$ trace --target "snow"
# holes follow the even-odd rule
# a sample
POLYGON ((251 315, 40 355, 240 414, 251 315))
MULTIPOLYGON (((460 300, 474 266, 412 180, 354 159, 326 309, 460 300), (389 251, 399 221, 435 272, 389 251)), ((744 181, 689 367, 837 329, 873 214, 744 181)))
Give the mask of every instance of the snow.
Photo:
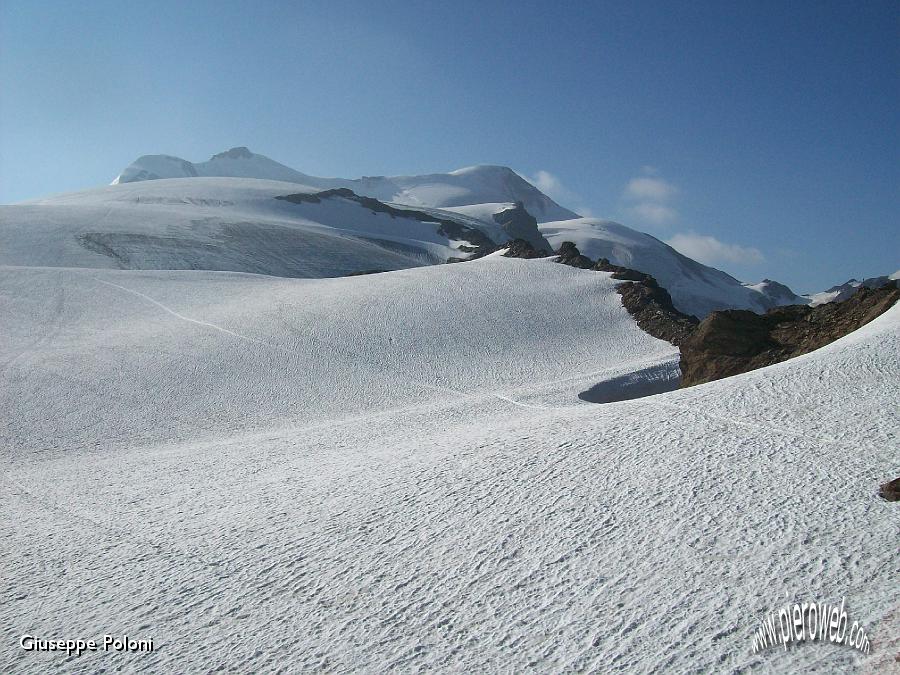
POLYGON ((0 268, 0 408, 4 409, 1 550, 4 580, 2 661, 17 672, 92 672, 103 669, 278 671, 572 671, 841 671, 871 662, 849 648, 821 645, 751 654, 751 639, 758 620, 791 599, 847 601, 850 615, 867 629, 877 654, 896 627, 897 509, 874 496, 878 484, 896 471, 900 362, 900 307, 820 351, 772 367, 694 388, 599 406, 577 394, 630 372, 670 373, 678 353, 639 330, 621 306, 610 275, 493 255, 479 261, 339 279, 288 279, 226 272, 0 268), (155 639, 151 655, 89 653, 76 659, 24 652, 16 645, 25 632, 45 637, 95 637, 111 632, 155 639))
POLYGON ((502 243, 508 240, 508 236, 500 225, 494 220, 493 216, 498 213, 513 208, 515 204, 508 202, 490 203, 445 207, 442 210, 475 219, 481 223, 479 227, 495 241, 502 243))
MULTIPOLYGON (((321 191, 327 186, 248 178, 196 177, 137 181, 0 207, 0 265, 148 269, 204 269, 316 278, 376 270, 393 270, 443 262, 452 257, 466 258, 459 248, 464 242, 440 234, 436 223, 393 217, 385 213, 375 213, 348 199, 332 198, 319 203, 294 204, 274 199, 278 196, 321 191)), ((612 222, 593 219, 576 219, 541 224, 540 229, 554 248, 569 239, 591 258, 607 257, 614 262, 652 274, 669 290, 678 309, 701 317, 716 309, 735 307, 760 311, 790 300, 756 286, 745 286, 725 273, 692 261, 653 237, 612 222)), ((485 234, 497 244, 507 241, 509 236, 492 216, 512 206, 511 201, 487 202, 460 206, 414 206, 437 219, 450 218, 485 234)), ((449 192, 437 198, 438 183, 429 184, 426 176, 415 180, 393 179, 387 190, 382 179, 362 179, 363 186, 344 180, 342 186, 400 204, 447 201, 449 192)), ((471 199, 489 198, 493 182, 505 180, 502 167, 476 167, 446 176, 469 183, 471 199)), ((272 162, 255 154, 251 159, 226 157, 209 160, 212 165, 272 162)))
POLYGON ((264 179, 318 186, 318 179, 301 173, 272 160, 265 156, 252 153, 247 148, 234 148, 226 152, 215 155, 209 161, 195 164, 180 158, 167 155, 145 155, 140 157, 115 178, 112 185, 151 180, 191 177, 223 177, 264 179))
POLYGON ((870 288, 878 288, 892 280, 900 279, 900 270, 892 274, 868 278, 861 281, 852 278, 843 284, 837 285, 830 288, 828 290, 806 296, 808 302, 811 306, 815 306, 832 302, 841 302, 852 297, 861 286, 870 288))
POLYGON ((277 424, 313 423, 364 410, 385 409, 463 392, 483 398, 496 391, 529 405, 543 405, 548 381, 583 376, 560 385, 573 398, 596 379, 596 373, 632 360, 677 360, 677 349, 642 332, 623 308, 609 275, 577 271, 548 261, 529 265, 497 255, 462 265, 438 265, 427 276, 409 270, 364 277, 306 280, 207 272, 121 272, 93 270, 12 269, 6 277, 16 283, 10 315, 41 318, 36 324, 16 320, 21 336, 7 340, 10 357, 28 345, 34 335, 51 332, 55 314, 75 312, 80 328, 66 328, 72 348, 45 355, 41 370, 29 374, 27 390, 4 401, 14 422, 1 439, 5 447, 42 451, 67 435, 70 449, 102 441, 106 435, 155 443, 264 428, 277 424), (152 391, 165 382, 165 396, 150 402, 136 392, 152 391), (98 340, 110 315, 117 317, 114 336, 98 340), (121 405, 98 407, 97 388, 121 405), (172 373, 191 373, 186 382, 171 381, 172 373), (93 420, 68 430, 70 419, 93 420), (59 375, 65 376, 70 385, 57 391, 59 375))
POLYGON ((554 247, 572 240, 584 254, 654 274, 682 310, 701 316, 721 306, 763 309, 788 293, 774 281, 748 285, 685 257, 654 238, 609 221, 575 218, 505 167, 478 166, 430 176, 326 179, 307 176, 241 147, 195 165, 171 156, 141 157, 113 186, 0 207, 0 500, 0 564, 4 570, 0 661, 16 672, 179 671, 400 671, 845 672, 859 665, 877 673, 893 656, 888 641, 898 634, 896 507, 875 497, 878 483, 896 477, 896 413, 900 397, 900 307, 818 352, 733 378, 679 391, 678 350, 640 330, 623 307, 611 274, 495 254, 459 265, 437 265, 467 243, 438 233, 437 223, 374 212, 342 197, 295 205, 274 197, 341 187, 478 228, 499 244, 507 238, 492 216, 522 200, 554 247), (801 602, 843 599, 875 645, 872 658, 832 645, 751 653, 758 619, 784 605, 786 595, 801 602), (111 633, 155 639, 151 654, 33 654, 17 647, 25 633, 45 638, 94 638, 111 633), (394 272, 343 277, 375 268, 394 272))
POLYGON ((388 180, 399 189, 389 199, 398 203, 439 207, 451 207, 482 204, 522 202, 527 211, 540 222, 576 217, 575 213, 558 205, 508 167, 481 165, 458 170, 447 174, 434 174, 422 176, 393 177, 388 180))
POLYGON ((240 146, 216 155, 207 162, 195 164, 179 158, 163 155, 142 156, 129 166, 114 180, 113 184, 168 178, 207 176, 255 178, 294 182, 319 189, 348 188, 357 194, 372 197, 383 201, 419 207, 448 207, 474 204, 521 201, 529 212, 539 221, 571 218, 578 215, 557 204, 508 167, 485 165, 469 167, 451 172, 411 176, 380 176, 352 179, 315 177, 297 171, 240 146))
POLYGON ((770 302, 774 306, 801 304, 810 304, 810 299, 796 294, 788 287, 783 284, 767 279, 765 279, 760 282, 754 284, 746 283, 743 286, 760 294, 766 298, 766 302, 770 302))
POLYGON ((539 229, 556 251, 563 241, 572 241, 583 254, 593 259, 607 258, 613 263, 651 274, 670 294, 674 304, 680 311, 702 318, 714 310, 734 308, 763 312, 776 304, 767 295, 744 285, 726 273, 688 258, 649 234, 642 233, 615 222, 593 218, 579 218, 570 220, 540 224, 539 229))
POLYGON ((818 293, 809 295, 809 304, 814 307, 822 304, 826 304, 837 300, 840 295, 840 291, 827 291, 818 293))
MULTIPOLYGON (((341 198, 333 198, 317 203, 294 204, 274 198, 289 194, 315 192, 317 188, 290 183, 250 179, 222 178, 191 178, 134 182, 0 207, 0 265, 150 269, 212 269, 298 277, 338 276, 362 271, 399 269, 446 261, 450 257, 467 257, 458 249, 460 242, 440 234, 436 223, 376 213, 355 202, 341 198)), ((481 222, 461 215, 456 219, 471 227, 481 228, 481 222)), ((490 236, 491 227, 482 228, 490 236)))

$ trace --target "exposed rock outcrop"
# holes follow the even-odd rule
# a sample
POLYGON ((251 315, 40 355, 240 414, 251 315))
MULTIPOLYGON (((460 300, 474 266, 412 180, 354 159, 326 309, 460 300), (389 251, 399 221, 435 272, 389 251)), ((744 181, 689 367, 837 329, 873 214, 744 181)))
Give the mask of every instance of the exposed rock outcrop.
POLYGON ((811 307, 800 305, 777 307, 761 315, 745 310, 729 310, 714 312, 704 319, 690 337, 681 344, 682 387, 708 382, 774 364, 818 349, 861 327, 887 310, 900 298, 900 289, 894 280, 878 289, 861 288, 849 299, 841 303, 832 303, 811 307))
POLYGON ((606 258, 600 258, 593 268, 598 271, 612 272, 612 278, 638 282, 642 282, 655 279, 651 275, 625 267, 613 264, 606 258))
POLYGON ((880 486, 879 493, 880 496, 887 501, 900 501, 900 477, 885 483, 880 486))
POLYGON ((539 231, 536 220, 525 208, 520 200, 512 207, 493 214, 493 220, 498 223, 512 240, 518 239, 527 241, 537 250, 550 250, 551 246, 539 231))
POLYGON ((558 252, 559 256, 558 262, 576 267, 598 271, 612 272, 612 278, 626 282, 617 287, 617 292, 621 295, 624 307, 634 317, 640 328, 654 337, 667 341, 677 346, 686 340, 698 324, 697 318, 678 311, 674 306, 670 295, 651 275, 625 267, 612 264, 607 258, 602 258, 595 263, 581 254, 573 242, 563 242, 558 252))
POLYGON ((595 264, 591 259, 581 254, 579 250, 573 242, 565 241, 560 246, 556 253, 558 257, 556 262, 581 269, 592 269, 595 264))
POLYGON ((547 250, 537 249, 528 241, 518 238, 503 245, 507 250, 503 255, 506 257, 528 259, 547 257, 551 255, 547 250))
MULTIPOLYGON (((682 345, 690 336, 697 327, 698 321, 695 317, 683 314, 675 308, 668 292, 657 284, 653 277, 648 277, 644 280, 628 281, 618 286, 617 291, 621 296, 624 307, 635 319, 640 328, 654 337, 667 341, 676 346, 682 345)), ((642 274, 629 269, 627 274, 642 274)))
MULTIPOLYGON (((641 329, 653 336, 679 346, 681 354, 682 387, 711 381, 774 364, 819 348, 861 327, 891 307, 900 297, 898 281, 892 281, 878 289, 860 288, 852 298, 844 302, 817 306, 795 305, 776 307, 762 315, 746 310, 727 310, 714 312, 700 323, 696 317, 684 314, 675 308, 670 295, 651 275, 612 263, 604 257, 595 263, 581 253, 574 243, 565 241, 556 252, 556 262, 581 269, 610 272, 613 278, 624 281, 617 288, 625 308, 635 319, 641 329)), ((527 241, 519 239, 506 244, 508 257, 534 258, 548 256, 546 251, 538 250, 527 241)))

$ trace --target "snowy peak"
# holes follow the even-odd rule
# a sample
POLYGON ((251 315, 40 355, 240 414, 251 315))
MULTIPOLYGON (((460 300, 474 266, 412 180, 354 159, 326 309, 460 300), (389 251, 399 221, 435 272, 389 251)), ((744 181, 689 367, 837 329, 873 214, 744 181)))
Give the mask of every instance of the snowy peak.
POLYGON ((804 305, 810 302, 809 298, 795 294, 788 286, 769 279, 765 279, 757 284, 744 284, 744 286, 763 295, 772 302, 772 306, 776 306, 796 304, 804 305))
POLYGON ((193 163, 183 159, 168 155, 145 155, 140 157, 119 174, 112 182, 113 185, 139 181, 170 178, 197 177, 199 173, 193 163))
POLYGON ((224 152, 213 155, 211 160, 224 159, 249 159, 254 157, 254 154, 246 147, 242 146, 240 147, 236 147, 224 152))
POLYGON ((900 269, 892 274, 868 278, 861 281, 853 278, 842 284, 834 286, 824 291, 806 296, 806 301, 813 306, 834 302, 841 302, 853 296, 860 287, 873 288, 878 288, 891 281, 900 279, 900 269))
POLYGON ((171 178, 222 177, 254 178, 307 184, 311 180, 313 185, 317 185, 316 179, 296 171, 265 156, 251 152, 247 147, 241 146, 213 155, 208 161, 196 164, 177 157, 166 155, 146 155, 139 158, 125 169, 112 183, 114 185, 141 181, 171 178))
POLYGON ((212 177, 254 178, 297 183, 322 190, 344 188, 352 190, 355 194, 409 206, 439 208, 491 203, 522 203, 525 209, 540 222, 573 218, 578 215, 560 206, 509 167, 492 165, 475 165, 446 173, 406 176, 366 176, 358 179, 324 178, 304 174, 267 157, 250 151, 247 147, 240 146, 214 155, 208 161, 196 164, 177 157, 166 155, 144 155, 130 165, 114 180, 113 184, 169 178, 212 177))

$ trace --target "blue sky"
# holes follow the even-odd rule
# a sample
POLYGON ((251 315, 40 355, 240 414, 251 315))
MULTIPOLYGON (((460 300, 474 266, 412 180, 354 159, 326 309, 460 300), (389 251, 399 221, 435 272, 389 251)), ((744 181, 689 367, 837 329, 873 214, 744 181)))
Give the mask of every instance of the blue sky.
POLYGON ((580 3, 476 2, 431 3, 327 2, 43 2, 0 0, 0 202, 6 203, 104 184, 140 154, 168 153, 196 161, 239 144, 310 174, 346 176, 432 172, 480 163, 510 165, 567 206, 644 230, 744 280, 773 277, 807 293, 850 278, 894 272, 900 265, 900 124, 900 6, 895 2, 602 2, 580 3))

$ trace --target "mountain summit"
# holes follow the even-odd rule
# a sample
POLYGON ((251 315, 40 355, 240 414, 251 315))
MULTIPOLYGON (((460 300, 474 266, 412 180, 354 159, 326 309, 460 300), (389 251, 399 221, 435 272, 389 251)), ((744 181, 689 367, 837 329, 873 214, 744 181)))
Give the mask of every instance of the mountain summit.
POLYGON ((169 178, 214 177, 255 178, 296 183, 320 190, 343 188, 352 190, 355 194, 395 203, 419 207, 456 207, 489 203, 511 204, 518 202, 539 222, 576 218, 577 214, 562 207, 510 168, 496 165, 475 165, 450 172, 410 176, 365 176, 357 179, 325 178, 307 175, 241 146, 212 156, 207 162, 195 163, 169 155, 143 155, 122 171, 111 184, 119 184, 169 178))
POLYGON ((145 155, 140 157, 122 171, 113 181, 112 185, 157 179, 196 177, 235 177, 264 179, 307 184, 317 186, 317 179, 298 172, 263 155, 253 153, 246 147, 235 147, 224 152, 213 155, 208 161, 196 164, 184 159, 168 155, 145 155))

